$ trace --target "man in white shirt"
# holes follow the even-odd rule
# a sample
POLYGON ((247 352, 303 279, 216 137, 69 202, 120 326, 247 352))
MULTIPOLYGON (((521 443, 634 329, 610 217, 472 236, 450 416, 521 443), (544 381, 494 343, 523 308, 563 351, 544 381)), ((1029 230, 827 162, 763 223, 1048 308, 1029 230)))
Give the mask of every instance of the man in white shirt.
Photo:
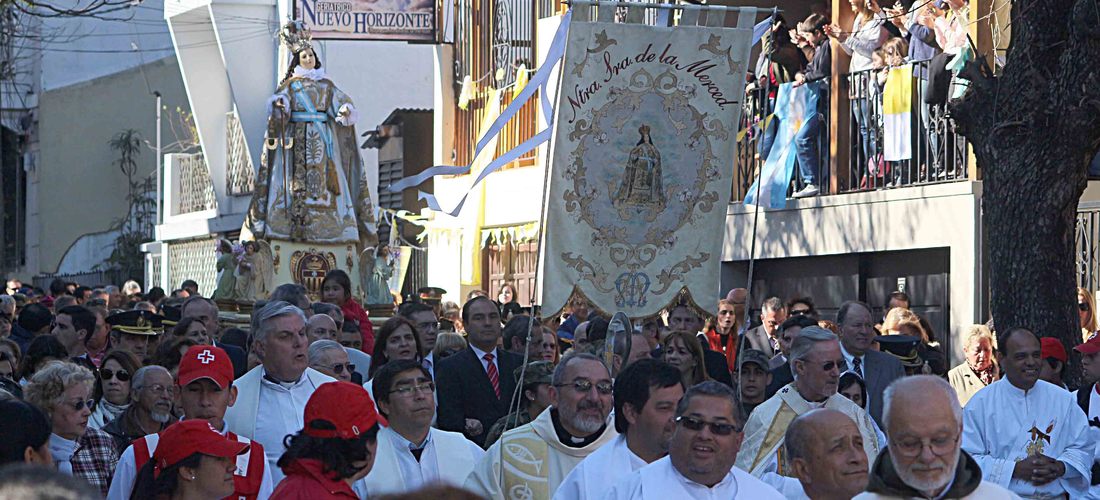
POLYGON ((396 360, 388 363, 378 371, 373 379, 373 395, 380 411, 390 424, 379 431, 373 469, 365 478, 354 485, 356 492, 364 498, 414 491, 428 484, 439 483, 459 487, 486 452, 459 433, 438 430, 430 427, 435 410, 435 402, 433 396, 434 384, 427 370, 412 360, 396 360))
POLYGON ((762 500, 783 498, 776 490, 740 469, 733 466, 741 442, 743 419, 734 390, 716 381, 706 381, 690 388, 679 402, 676 411, 676 427, 671 439, 669 455, 637 470, 614 484, 605 498, 612 500, 666 500, 686 498, 703 499, 745 499, 762 500))
POLYGON ((230 431, 258 442, 264 446, 272 477, 277 483, 284 476, 276 463, 285 450, 284 438, 302 429, 304 425, 303 417, 306 403, 318 386, 334 379, 308 367, 308 340, 305 327, 306 317, 300 308, 283 301, 272 301, 253 313, 251 330, 254 338, 253 349, 262 362, 234 383, 238 391, 238 402, 227 410, 225 420, 230 431))
POLYGON ((1081 354, 1081 362, 1084 379, 1092 383, 1081 388, 1073 393, 1079 406, 1085 414, 1088 421, 1090 438, 1096 449, 1091 467, 1091 479, 1088 498, 1093 499, 1100 499, 1100 336, 1095 336, 1088 341, 1073 348, 1081 354))
POLYGON ((655 359, 642 359, 628 365, 614 381, 615 428, 619 436, 584 459, 563 481, 554 496, 554 500, 601 500, 611 485, 632 472, 667 455, 672 432, 675 428, 674 416, 676 406, 684 392, 679 371, 666 363, 655 359))
POLYGON ((1038 498, 1083 497, 1088 492, 1094 447, 1088 436, 1088 424, 1085 416, 1070 393, 1055 385, 1039 380, 1040 366, 1043 362, 1039 339, 1028 329, 1017 327, 1008 330, 999 340, 997 359, 1006 377, 991 384, 972 397, 964 411, 962 449, 971 455, 980 466, 984 479, 1009 489, 1021 496, 1038 498))
POLYGON ((434 382, 435 364, 433 353, 439 331, 439 321, 434 309, 430 305, 420 302, 411 302, 401 305, 399 314, 413 323, 420 341, 422 360, 423 365, 431 375, 434 382))
MULTIPOLYGON (((265 500, 273 493, 274 486, 262 445, 228 431, 224 418, 227 409, 235 403, 238 392, 233 385, 233 366, 228 356, 222 349, 211 346, 193 346, 183 356, 179 367, 175 394, 177 403, 184 413, 184 419, 202 419, 208 421, 212 427, 228 437, 250 445, 250 452, 237 456, 234 477, 234 499, 265 500)), ((159 442, 159 434, 151 434, 137 440, 122 453, 115 471, 107 497, 108 500, 129 500, 139 471, 144 464, 149 461, 159 442)))

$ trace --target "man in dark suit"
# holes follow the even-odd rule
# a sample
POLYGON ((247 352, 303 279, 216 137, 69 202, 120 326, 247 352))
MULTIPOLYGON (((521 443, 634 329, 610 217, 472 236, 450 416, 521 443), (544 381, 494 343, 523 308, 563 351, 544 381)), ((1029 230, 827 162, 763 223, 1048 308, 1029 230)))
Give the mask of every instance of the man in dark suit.
POLYGON ((867 396, 866 408, 875 421, 882 427, 883 398, 886 387, 895 380, 906 375, 900 361, 895 356, 870 349, 876 335, 871 309, 867 304, 856 301, 849 301, 842 304, 838 310, 836 322, 840 329, 840 340, 842 353, 847 363, 848 370, 862 377, 866 384, 867 396))
MULTIPOLYGON (((785 350, 784 356, 789 356, 790 345, 804 327, 817 326, 817 322, 811 317, 804 315, 798 315, 787 318, 779 328, 779 341, 781 350, 785 350)), ((772 380, 766 390, 766 397, 770 398, 783 387, 794 381, 789 359, 785 359, 784 363, 771 370, 772 380)))
MULTIPOLYGON (((669 312, 667 332, 685 331, 696 335, 703 348, 704 364, 708 377, 733 388, 733 383, 729 368, 724 354, 710 349, 709 344, 703 332, 704 321, 698 314, 685 304, 676 304, 669 312)), ((661 358, 658 350, 654 357, 661 358)))
POLYGON ((787 316, 785 305, 778 297, 772 297, 765 300, 762 306, 760 315, 761 325, 746 332, 743 338, 747 342, 745 348, 758 350, 766 354, 770 359, 779 353, 776 345, 780 325, 785 321, 787 316))
MULTIPOLYGON (((195 295, 189 298, 180 307, 180 319, 190 317, 205 325, 212 345, 223 349, 228 356, 234 368, 234 379, 242 377, 248 371, 247 360, 247 355, 244 350, 236 346, 222 343, 217 341, 220 337, 221 329, 218 316, 218 309, 216 303, 210 299, 195 295)), ((165 317, 171 321, 169 310, 165 308, 165 317)))
POLYGON ((438 427, 443 430, 463 433, 471 440, 484 448, 487 432, 494 423, 509 412, 509 406, 516 388, 514 370, 522 365, 523 357, 496 347, 502 333, 499 308, 485 296, 478 296, 467 302, 460 313, 466 330, 469 348, 439 361, 436 368, 436 378, 438 402, 438 427))

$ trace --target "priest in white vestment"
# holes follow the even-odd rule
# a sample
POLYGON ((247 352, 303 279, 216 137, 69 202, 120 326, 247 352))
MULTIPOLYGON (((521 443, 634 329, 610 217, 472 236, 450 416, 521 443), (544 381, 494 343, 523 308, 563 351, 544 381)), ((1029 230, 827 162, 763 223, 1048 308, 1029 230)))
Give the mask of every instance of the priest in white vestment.
POLYGON ((964 410, 962 448, 977 461, 986 480, 1007 488, 1025 498, 1058 498, 1068 494, 1070 498, 1082 498, 1088 491, 1093 460, 1093 446, 1088 436, 1088 424, 1085 416, 1070 393, 1058 386, 1039 380, 1040 366, 1042 362, 1040 343, 1033 333, 1023 328, 1014 328, 1003 335, 997 354, 999 365, 1004 369, 1005 377, 981 390, 971 398, 964 410))
POLYGON ((562 481, 579 463, 602 446, 613 441, 618 434, 608 423, 608 416, 612 408, 613 387, 608 368, 600 359, 590 354, 580 353, 565 357, 555 369, 552 380, 555 404, 540 414, 534 421, 506 432, 492 445, 467 479, 463 487, 485 498, 519 500, 552 498, 562 481))
POLYGON ((554 495, 554 500, 598 500, 603 498, 607 490, 619 479, 642 467, 667 455, 671 437, 675 427, 675 409, 684 392, 679 370, 662 361, 654 359, 643 359, 629 364, 614 380, 614 424, 619 436, 586 458, 569 473, 554 495))
POLYGON ((284 301, 272 301, 252 314, 253 347, 263 363, 233 382, 238 391, 236 403, 226 411, 225 418, 229 431, 262 444, 266 453, 269 469, 276 485, 285 475, 276 463, 285 450, 284 438, 301 430, 304 426, 304 413, 306 404, 318 386, 336 380, 308 367, 308 339, 305 328, 306 318, 301 309, 284 301))
POLYGON ((742 437, 742 416, 736 395, 731 388, 715 381, 706 381, 690 388, 681 400, 676 409, 676 426, 670 442, 669 455, 632 473, 614 484, 604 498, 610 500, 736 499, 755 500, 782 499, 782 495, 772 487, 733 465, 742 437))
POLYGON ((790 351, 790 364, 795 373, 795 381, 781 389, 771 398, 754 409, 744 429, 744 442, 737 456, 736 466, 760 479, 770 472, 789 477, 794 475, 783 452, 785 433, 790 423, 798 416, 817 408, 828 408, 837 410, 851 418, 862 435, 866 457, 876 457, 880 450, 874 425, 867 412, 837 392, 840 374, 844 372, 844 360, 837 335, 819 327, 806 327, 792 343, 790 351))
POLYGON ((373 468, 367 476, 354 484, 353 489, 362 498, 410 492, 429 485, 438 484, 461 487, 474 465, 482 459, 485 453, 480 447, 460 434, 431 428, 432 419, 435 412, 434 387, 430 372, 421 364, 411 360, 395 360, 388 363, 375 373, 373 381, 376 404, 390 425, 379 430, 373 468))

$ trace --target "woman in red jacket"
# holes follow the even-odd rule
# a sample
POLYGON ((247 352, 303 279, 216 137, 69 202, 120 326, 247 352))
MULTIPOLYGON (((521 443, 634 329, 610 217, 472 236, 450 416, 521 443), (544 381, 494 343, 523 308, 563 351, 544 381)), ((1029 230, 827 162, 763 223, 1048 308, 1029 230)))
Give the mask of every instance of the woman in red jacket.
POLYGON ((375 338, 372 325, 368 317, 368 313, 351 295, 351 282, 347 273, 341 270, 333 270, 328 272, 322 282, 322 301, 340 306, 343 313, 345 321, 353 321, 357 323, 362 337, 362 352, 371 353, 374 349, 375 338))
POLYGON ((377 444, 377 432, 385 421, 377 412, 366 390, 361 386, 347 382, 332 382, 320 385, 307 402, 304 413, 305 428, 289 437, 287 449, 276 463, 287 476, 278 484, 270 499, 277 500, 358 499, 351 486, 368 474, 373 466, 377 444))

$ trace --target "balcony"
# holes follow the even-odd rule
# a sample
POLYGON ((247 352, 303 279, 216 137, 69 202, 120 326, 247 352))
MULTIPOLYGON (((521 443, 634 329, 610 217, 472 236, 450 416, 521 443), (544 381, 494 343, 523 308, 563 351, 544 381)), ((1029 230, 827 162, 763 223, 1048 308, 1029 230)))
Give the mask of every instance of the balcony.
MULTIPOLYGON (((836 104, 825 108, 824 122, 828 125, 819 140, 819 157, 816 175, 821 196, 875 191, 979 179, 969 156, 969 144, 957 131, 953 120, 947 115, 944 106, 923 104, 926 95, 925 82, 919 75, 926 74, 929 61, 914 62, 908 88, 911 105, 908 121, 908 135, 902 139, 911 152, 910 159, 891 162, 883 161, 885 135, 888 129, 883 125, 883 88, 875 71, 869 70, 830 78, 836 104), (869 89, 866 98, 860 99, 850 89, 869 89), (852 114, 852 108, 865 109, 864 116, 857 117, 852 114), (866 131, 861 130, 860 123, 866 123, 866 131)), ((762 123, 774 110, 766 106, 763 91, 747 93, 740 128, 747 131, 737 145, 737 156, 731 202, 742 202, 766 158, 762 154, 764 136, 762 123)), ((803 187, 796 165, 787 197, 803 187)))
POLYGON ((166 219, 178 217, 195 218, 207 218, 215 215, 217 206, 212 179, 205 159, 202 154, 166 154, 166 178, 165 195, 166 219))
POLYGON ((226 114, 226 146, 227 174, 226 178, 227 192, 231 195, 251 195, 256 177, 244 132, 237 112, 235 110, 226 114))

